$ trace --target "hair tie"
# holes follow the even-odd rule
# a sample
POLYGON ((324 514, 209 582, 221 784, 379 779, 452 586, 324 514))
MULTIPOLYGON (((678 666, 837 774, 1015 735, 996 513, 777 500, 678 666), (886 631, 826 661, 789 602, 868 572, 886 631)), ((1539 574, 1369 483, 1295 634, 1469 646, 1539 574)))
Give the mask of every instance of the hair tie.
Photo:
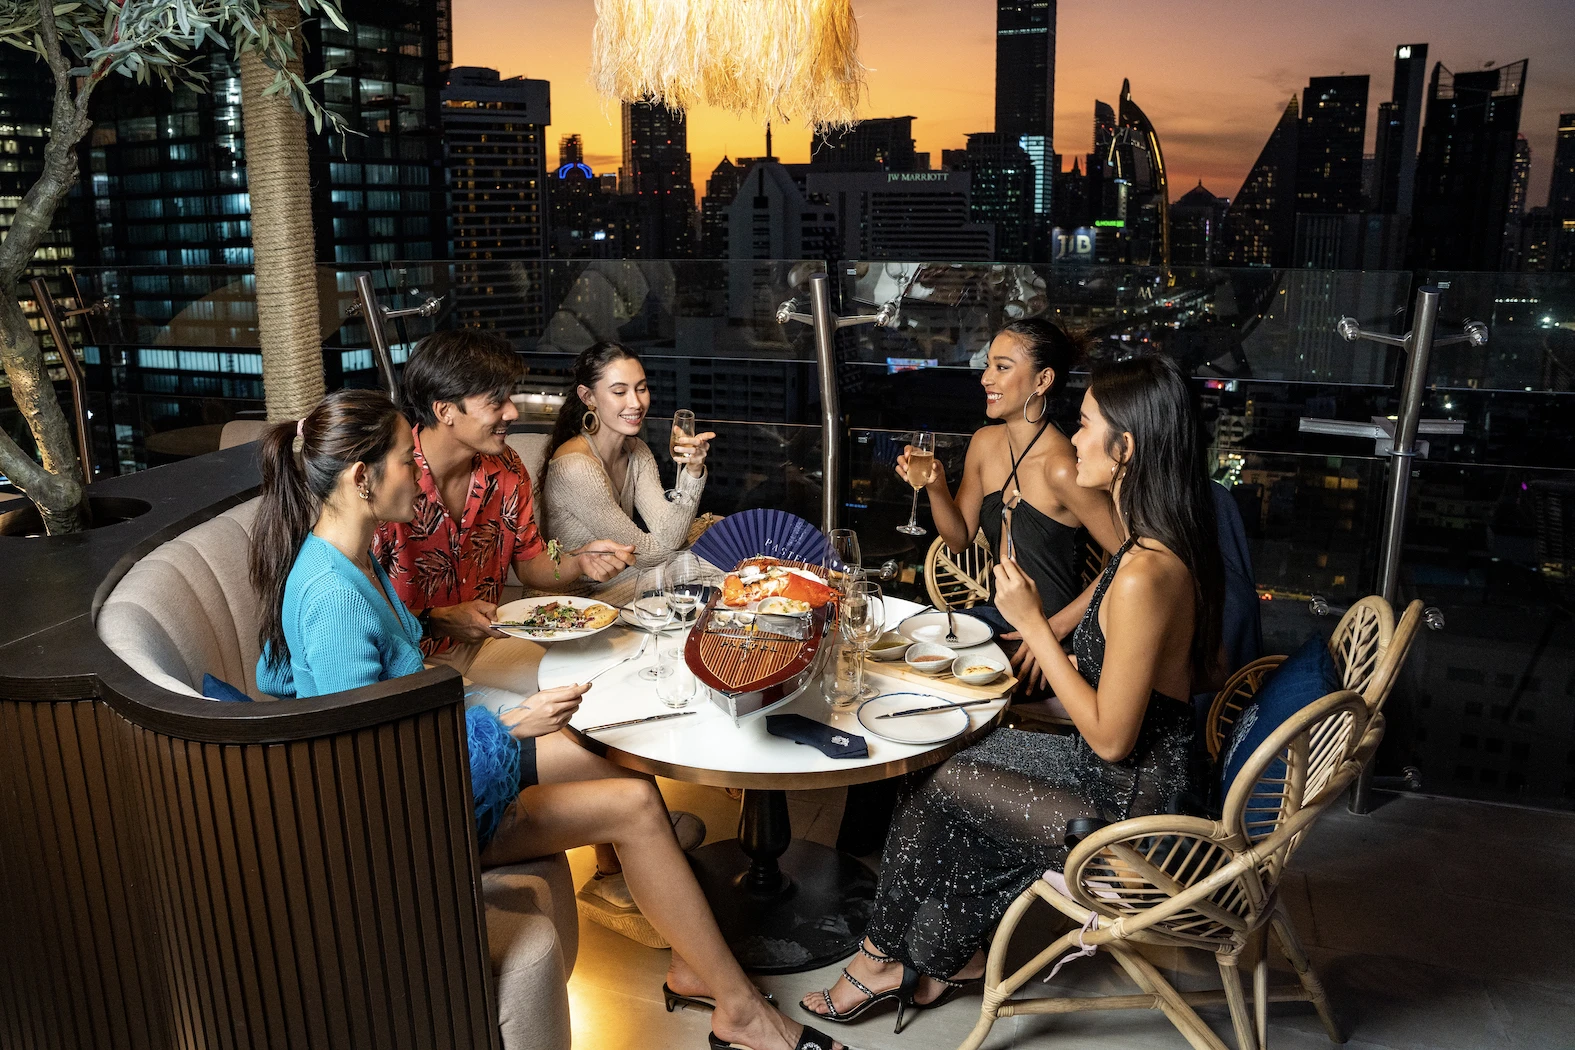
POLYGON ((305 417, 297 420, 296 434, 297 438, 304 440, 304 429, 305 417))

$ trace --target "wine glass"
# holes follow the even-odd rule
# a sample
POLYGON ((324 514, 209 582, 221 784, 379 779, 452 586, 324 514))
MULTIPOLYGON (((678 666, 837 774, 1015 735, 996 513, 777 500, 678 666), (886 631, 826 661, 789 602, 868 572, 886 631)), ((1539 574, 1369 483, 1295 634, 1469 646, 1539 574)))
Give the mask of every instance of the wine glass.
POLYGON ((675 555, 667 564, 667 591, 669 604, 674 614, 674 622, 685 625, 691 621, 706 589, 703 568, 698 557, 686 550, 675 555))
POLYGON ((828 547, 829 553, 827 569, 828 582, 841 593, 846 595, 849 584, 856 581, 862 576, 862 561, 857 533, 850 529, 834 529, 828 535, 828 547))
POLYGON ((935 438, 932 432, 921 432, 916 434, 908 452, 908 480, 914 491, 909 523, 898 527, 897 531, 913 536, 923 536, 928 532, 916 522, 918 493, 929 483, 933 471, 935 456, 935 438))
POLYGON ((683 471, 690 456, 689 446, 679 446, 677 439, 681 436, 693 437, 696 433, 696 418, 693 411, 685 409, 676 411, 673 418, 670 439, 670 454, 676 465, 674 488, 666 490, 665 495, 668 501, 675 502, 680 498, 681 494, 677 487, 679 474, 683 471))
POLYGON ((866 699, 876 695, 873 688, 864 685, 864 662, 867 651, 885 630, 885 613, 883 596, 879 585, 864 581, 850 582, 848 593, 839 610, 839 622, 843 639, 856 650, 856 695, 866 699))
MULTIPOLYGON (((656 565, 641 571, 637 578, 636 596, 631 607, 638 622, 651 636, 647 643, 658 638, 659 632, 671 622, 673 611, 670 601, 668 576, 664 565, 656 565)), ((639 671, 639 677, 653 682, 663 676, 663 669, 659 664, 639 671)))

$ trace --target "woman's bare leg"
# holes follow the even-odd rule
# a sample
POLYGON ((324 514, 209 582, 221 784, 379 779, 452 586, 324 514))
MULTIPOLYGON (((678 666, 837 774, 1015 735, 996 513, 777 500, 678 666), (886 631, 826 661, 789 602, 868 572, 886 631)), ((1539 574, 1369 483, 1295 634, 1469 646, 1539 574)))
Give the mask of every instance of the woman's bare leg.
POLYGON ((611 841, 624 861, 626 879, 645 916, 688 963, 717 1000, 712 1028, 719 1037, 760 1050, 792 1050, 802 1029, 770 1007, 742 971, 727 946, 672 831, 666 809, 654 784, 641 778, 612 778, 598 781, 535 785, 522 792, 516 819, 500 829, 486 851, 491 864, 509 863, 511 859, 541 856, 596 841, 611 841))
MULTIPOLYGON (((655 781, 649 775, 626 769, 588 751, 574 741, 563 731, 536 738, 538 780, 545 784, 564 783, 626 777, 655 781)), ((623 868, 612 844, 603 842, 594 845, 597 872, 606 875, 618 874, 623 868)))

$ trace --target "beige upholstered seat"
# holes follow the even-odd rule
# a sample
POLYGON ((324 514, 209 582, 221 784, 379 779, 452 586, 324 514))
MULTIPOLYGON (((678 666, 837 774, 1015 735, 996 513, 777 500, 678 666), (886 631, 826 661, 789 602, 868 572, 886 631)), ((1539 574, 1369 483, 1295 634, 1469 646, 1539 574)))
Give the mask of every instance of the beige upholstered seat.
MULTIPOLYGON (((221 514, 153 550, 133 566, 111 592, 97 616, 97 631, 107 646, 139 675, 173 692, 199 697, 203 673, 212 673, 260 700, 270 699, 256 687, 257 601, 248 579, 247 552, 258 501, 254 499, 221 514)), ((569 866, 563 853, 533 861, 494 869, 482 875, 488 938, 505 1050, 566 1050, 571 1045, 566 981, 574 966, 578 944, 578 921, 569 866)))

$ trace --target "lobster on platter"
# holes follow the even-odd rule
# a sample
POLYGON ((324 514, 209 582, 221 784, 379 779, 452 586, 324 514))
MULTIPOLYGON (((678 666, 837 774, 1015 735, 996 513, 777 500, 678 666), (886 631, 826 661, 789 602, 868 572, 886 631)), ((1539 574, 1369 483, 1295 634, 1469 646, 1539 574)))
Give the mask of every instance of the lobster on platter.
POLYGON ((803 603, 805 610, 822 608, 834 599, 836 592, 823 581, 807 571, 785 566, 777 558, 757 557, 742 561, 735 572, 727 574, 723 581, 721 604, 731 608, 740 608, 774 598, 785 599, 790 602, 803 603))

